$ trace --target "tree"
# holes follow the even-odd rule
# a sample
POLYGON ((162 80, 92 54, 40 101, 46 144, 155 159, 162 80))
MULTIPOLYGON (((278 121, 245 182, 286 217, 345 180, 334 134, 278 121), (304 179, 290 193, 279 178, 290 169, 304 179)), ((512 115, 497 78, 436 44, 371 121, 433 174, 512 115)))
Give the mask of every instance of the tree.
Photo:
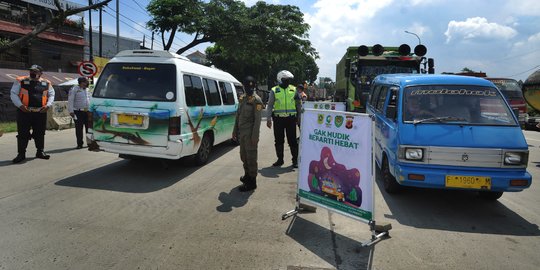
POLYGON ((108 4, 111 0, 104 0, 100 2, 95 4, 74 9, 70 9, 64 10, 61 6, 59 0, 54 0, 54 3, 58 10, 55 14, 50 10, 48 10, 51 19, 42 23, 38 24, 31 32, 17 39, 10 42, 6 41, 0 42, 0 54, 10 49, 15 47, 19 47, 27 44, 39 34, 50 28, 59 27, 66 19, 66 18, 72 15, 92 9, 96 9, 100 7, 108 4))
POLYGON ((165 50, 169 50, 172 44, 176 32, 181 32, 194 35, 194 39, 190 43, 175 52, 180 54, 197 45, 208 42, 214 42, 228 38, 232 38, 242 32, 242 22, 245 21, 246 7, 243 2, 232 0, 212 0, 207 3, 197 0, 152 0, 148 6, 148 11, 153 18, 147 24, 151 30, 161 32, 163 45, 165 50), (166 32, 170 33, 168 41, 166 43, 164 37, 166 32))

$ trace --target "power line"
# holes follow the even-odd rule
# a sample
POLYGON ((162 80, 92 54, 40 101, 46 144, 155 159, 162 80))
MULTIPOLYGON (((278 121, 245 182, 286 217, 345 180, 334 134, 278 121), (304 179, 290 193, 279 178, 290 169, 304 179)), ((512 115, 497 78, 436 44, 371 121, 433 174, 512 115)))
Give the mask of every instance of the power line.
POLYGON ((538 66, 535 66, 525 71, 512 75, 508 76, 509 77, 514 77, 525 73, 540 67, 540 65, 536 65, 538 66))
MULTIPOLYGON (((129 18, 124 15, 120 14, 120 16, 143 28, 146 29, 146 26, 144 26, 136 22, 129 18)), ((146 34, 138 29, 137 29, 132 26, 121 20, 119 21, 121 21, 126 25, 131 28, 145 35, 147 35, 146 34)), ((174 42, 174 39, 172 44, 178 47, 185 47, 174 42)), ((112 12, 117 12, 111 8, 107 6, 104 6, 112 12)), ((186 51, 189 52, 191 51, 193 52, 197 51, 192 48, 191 48, 186 51)), ((104 10, 106 13, 114 18, 116 18, 114 16, 105 10, 104 10)), ((178 39, 181 41, 185 44, 187 45, 188 43, 179 38, 178 39)), ((177 35, 176 37, 175 35, 175 39, 177 39, 177 35)))

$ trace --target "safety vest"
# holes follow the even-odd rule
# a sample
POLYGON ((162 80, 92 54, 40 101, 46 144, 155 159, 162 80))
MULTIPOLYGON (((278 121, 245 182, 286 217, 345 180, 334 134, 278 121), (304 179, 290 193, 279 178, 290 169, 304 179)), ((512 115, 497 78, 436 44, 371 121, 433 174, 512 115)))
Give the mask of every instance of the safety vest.
POLYGON ((42 107, 46 106, 48 99, 48 91, 51 84, 48 80, 40 78, 37 82, 32 88, 31 83, 31 79, 27 76, 21 76, 16 79, 20 84, 20 88, 19 97, 23 105, 30 107, 42 107), (39 91, 42 92, 38 95, 30 95, 30 93, 35 91, 39 91))
POLYGON ((276 86, 272 88, 273 93, 274 91, 275 100, 273 112, 275 116, 281 117, 294 116, 296 115, 296 104, 294 99, 296 90, 295 86, 290 85, 285 89, 281 88, 280 86, 276 86))

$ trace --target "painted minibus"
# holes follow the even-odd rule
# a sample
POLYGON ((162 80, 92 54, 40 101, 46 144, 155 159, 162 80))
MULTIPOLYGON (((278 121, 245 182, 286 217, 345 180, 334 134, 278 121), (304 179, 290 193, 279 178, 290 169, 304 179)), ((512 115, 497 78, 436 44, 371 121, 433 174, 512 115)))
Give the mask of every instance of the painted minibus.
POLYGON ((193 155, 197 164, 201 165, 207 162, 213 146, 231 139, 238 104, 237 89, 243 88, 241 83, 230 74, 215 68, 207 67, 193 62, 182 56, 165 51, 141 50, 127 50, 119 53, 105 66, 94 88, 89 109, 90 128, 87 136, 90 150, 118 153, 121 157, 128 158, 139 156, 169 159, 178 159, 185 156, 193 155))
POLYGON ((389 193, 398 192, 402 186, 448 189, 478 190, 480 197, 496 200, 506 191, 517 192, 529 187, 531 183, 531 175, 526 171, 528 160, 528 146, 517 120, 505 98, 492 82, 480 78, 451 75, 427 75, 392 74, 377 76, 373 82, 367 108, 368 113, 373 116, 375 124, 373 149, 377 168, 385 190, 389 193))

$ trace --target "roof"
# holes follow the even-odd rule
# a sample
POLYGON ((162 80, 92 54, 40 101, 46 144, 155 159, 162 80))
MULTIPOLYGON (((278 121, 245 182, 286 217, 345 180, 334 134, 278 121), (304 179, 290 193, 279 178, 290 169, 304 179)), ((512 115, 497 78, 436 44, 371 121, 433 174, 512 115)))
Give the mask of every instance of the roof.
MULTIPOLYGON (((54 72, 44 71, 41 78, 48 79, 54 85, 58 85, 62 83, 79 77, 80 75, 73 73, 66 73, 54 72)), ((13 83, 17 77, 22 76, 28 76, 30 71, 26 70, 10 69, 0 68, 0 83, 13 83)))
POLYGON ((376 77, 374 81, 383 83, 405 85, 426 85, 430 84, 437 85, 468 85, 493 86, 493 83, 483 78, 466 76, 452 75, 441 75, 429 74, 425 75, 419 74, 384 74, 376 77))
MULTIPOLYGON (((38 38, 59 42, 72 44, 75 45, 84 46, 88 44, 83 37, 80 37, 51 32, 45 31, 39 34, 38 33, 38 38)), ((30 26, 25 26, 17 24, 4 21, 0 21, 0 31, 24 35, 29 33, 34 29, 30 26)))

